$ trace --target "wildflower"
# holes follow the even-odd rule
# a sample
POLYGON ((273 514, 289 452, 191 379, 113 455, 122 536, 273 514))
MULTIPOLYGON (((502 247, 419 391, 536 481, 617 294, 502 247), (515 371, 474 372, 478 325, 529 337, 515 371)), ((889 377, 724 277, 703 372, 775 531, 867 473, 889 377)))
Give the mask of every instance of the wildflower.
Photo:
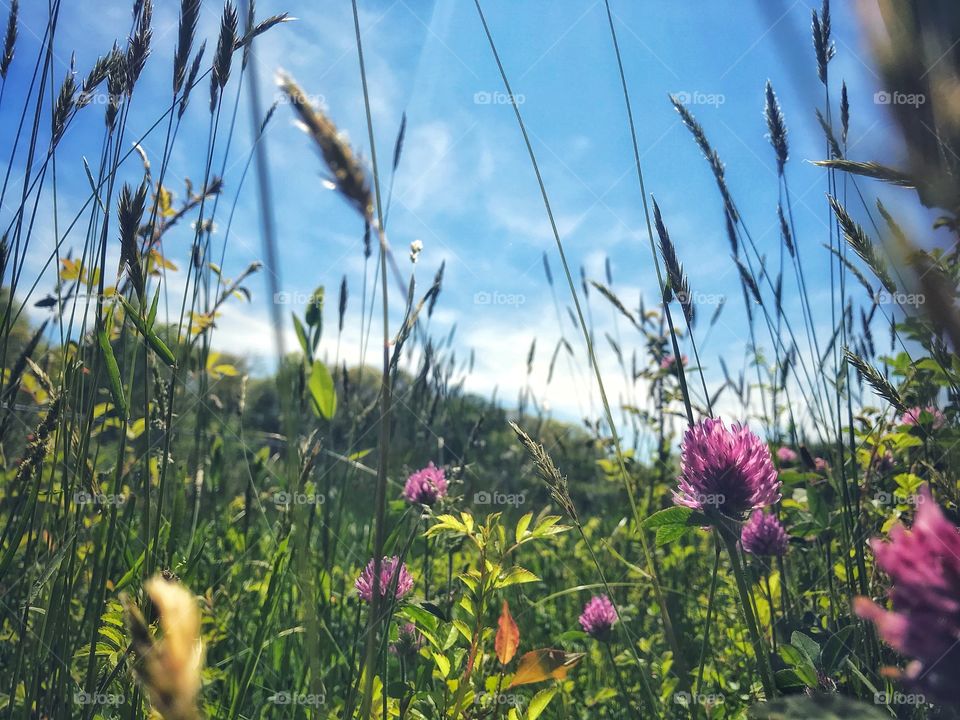
POLYGON ((909 531, 899 524, 891 530, 888 543, 875 538, 871 543, 877 564, 891 579, 890 597, 893 609, 888 611, 863 596, 855 599, 854 609, 859 616, 874 623, 883 639, 897 651, 914 659, 909 663, 903 676, 905 682, 947 702, 960 702, 960 686, 955 682, 960 670, 960 542, 960 532, 944 515, 933 499, 927 486, 923 486, 918 497, 918 508, 913 526, 909 531))
POLYGON ((399 657, 410 657, 417 654, 424 643, 424 639, 421 633, 417 629, 414 623, 408 622, 398 628, 398 638, 396 642, 390 644, 389 649, 391 653, 399 657))
MULTIPOLYGON (((379 593, 382 598, 388 589, 395 584, 394 597, 399 600, 405 596, 412 590, 414 582, 404 563, 400 562, 397 556, 383 557, 380 564, 380 572, 379 593)), ((355 586, 361 598, 369 603, 373 601, 375 560, 371 559, 356 581, 355 586)))
POLYGON ((446 496, 448 487, 443 468, 436 468, 431 461, 428 466, 411 474, 407 480, 403 492, 403 496, 409 503, 428 505, 433 505, 437 500, 446 496))
POLYGON ((598 640, 605 640, 609 638, 611 629, 619 619, 616 611, 608 596, 604 595, 599 595, 591 598, 586 604, 582 613, 579 618, 579 622, 584 631, 598 640))
POLYGON ((761 510, 755 510, 741 530, 741 545, 744 551, 754 555, 770 557, 781 556, 786 553, 788 542, 787 535, 782 525, 776 516, 766 514, 761 510))
POLYGON ((779 500, 781 486, 768 449, 761 439, 744 426, 735 424, 728 430, 720 419, 707 418, 686 430, 682 448, 679 487, 674 493, 674 503, 701 511, 716 510, 732 518, 740 519, 749 510, 762 508, 779 500))
POLYGON ((410 258, 411 262, 415 264, 418 260, 420 254, 423 249, 423 242, 418 239, 410 242, 410 258))
MULTIPOLYGON (((660 363, 661 370, 666 370, 673 369, 676 364, 676 357, 672 354, 668 354, 663 357, 660 363)), ((681 364, 685 367, 688 363, 688 357, 685 355, 681 355, 681 364)))
POLYGON ((895 466, 895 459, 893 453, 889 450, 874 455, 872 461, 873 468, 877 472, 883 473, 891 471, 895 466))
POLYGON ((794 464, 797 461, 798 457, 797 453, 792 449, 782 445, 776 452, 777 458, 781 465, 785 466, 794 464))
POLYGON ((900 417, 900 424, 912 427, 920 425, 931 425, 934 430, 942 428, 946 422, 946 418, 943 412, 934 406, 930 405, 925 407, 914 407, 909 409, 900 417), (923 418, 924 414, 929 415, 931 419, 923 418))

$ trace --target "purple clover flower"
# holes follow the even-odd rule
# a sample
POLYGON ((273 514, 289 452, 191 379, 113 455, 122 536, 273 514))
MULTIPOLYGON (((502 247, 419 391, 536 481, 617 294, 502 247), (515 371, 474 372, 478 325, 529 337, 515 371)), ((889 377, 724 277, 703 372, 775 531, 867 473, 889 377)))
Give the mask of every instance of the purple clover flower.
POLYGON ((604 595, 599 595, 591 598, 586 604, 582 613, 579 618, 579 622, 584 631, 598 640, 607 640, 613 627, 619 619, 616 611, 608 596, 604 595))
POLYGON ((681 456, 681 471, 678 488, 674 493, 674 503, 704 512, 714 510, 736 519, 741 519, 746 512, 772 504, 779 501, 781 484, 765 443, 745 426, 735 424, 728 430, 720 419, 707 418, 687 429, 684 437, 681 456))
POLYGON ((920 489, 916 516, 911 530, 897 524, 890 532, 888 542, 876 538, 870 542, 878 566, 891 578, 889 594, 893 610, 887 610, 867 598, 855 598, 854 608, 857 615, 874 623, 881 637, 898 652, 912 659, 902 676, 905 683, 948 703, 960 703, 960 685, 955 681, 960 674, 960 532, 944 515, 932 498, 928 486, 920 489))
POLYGON ((787 535, 782 525, 776 516, 766 514, 761 510, 756 509, 741 529, 741 544, 745 552, 756 556, 771 557, 783 556, 786 552, 788 543, 787 535))
POLYGON ((411 474, 407 480, 403 492, 403 497, 412 504, 432 505, 438 500, 446 496, 448 485, 443 468, 436 468, 431 461, 428 466, 411 474))
MULTIPOLYGON (((398 600, 407 595, 413 588, 414 582, 405 564, 401 563, 397 556, 382 558, 380 565, 380 574, 379 593, 382 598, 389 588, 396 582, 394 597, 398 600)), ((356 581, 355 586, 361 598, 369 603, 373 601, 375 561, 371 559, 356 581)))

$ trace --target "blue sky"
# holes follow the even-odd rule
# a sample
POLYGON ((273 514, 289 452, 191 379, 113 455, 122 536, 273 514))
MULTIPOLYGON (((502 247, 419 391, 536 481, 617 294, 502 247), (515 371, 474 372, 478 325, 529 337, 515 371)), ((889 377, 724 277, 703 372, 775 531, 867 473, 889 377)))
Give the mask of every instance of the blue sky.
MULTIPOLYGON (((405 150, 395 181, 388 233, 403 272, 415 271, 422 293, 441 262, 446 261, 445 285, 430 328, 442 337, 456 324, 461 359, 474 349, 477 363, 466 388, 512 401, 526 382, 526 355, 534 336, 540 348, 531 382, 539 399, 567 420, 597 412, 597 394, 565 309, 558 320, 541 262, 545 251, 559 280, 558 256, 529 161, 472 1, 370 0, 359 3, 380 163, 387 167, 402 112, 408 116, 405 150), (546 384, 547 364, 562 328, 579 356, 546 384), (416 239, 425 245, 415 268, 407 260, 407 246, 416 239)), ((723 222, 722 205, 706 163, 668 101, 668 93, 683 94, 726 165, 729 185, 762 252, 779 256, 776 167, 762 112, 764 83, 772 79, 788 122, 791 157, 788 169, 799 244, 805 249, 811 300, 821 313, 822 334, 829 334, 828 234, 825 174, 805 161, 824 157, 824 144, 813 110, 824 102, 810 39, 811 2, 679 2, 611 0, 636 119, 647 190, 656 196, 695 292, 730 299, 701 352, 709 384, 720 381, 719 356, 738 369, 744 361, 746 319, 723 222)), ((630 307, 655 301, 655 284, 621 91, 603 2, 486 1, 482 4, 533 140, 569 259, 592 278, 603 280, 605 258, 610 257, 614 289, 630 307)), ((322 283, 333 297, 344 273, 352 290, 342 354, 359 358, 359 297, 363 274, 362 227, 350 207, 321 184, 321 162, 306 138, 293 124, 289 107, 280 106, 266 132, 277 225, 280 287, 296 299, 322 283)), ((282 67, 323 105, 365 158, 369 157, 350 2, 285 3, 258 2, 258 16, 288 11, 297 18, 257 39, 253 58, 265 98, 276 97, 273 76, 282 67)), ((841 78, 848 82, 851 106, 850 158, 897 160, 899 151, 892 121, 873 97, 880 88, 850 3, 833 3, 837 56, 830 65, 832 101, 836 109, 841 78)), ((72 50, 80 74, 130 28, 129 4, 110 0, 96 5, 65 2, 56 42, 56 78, 66 74, 72 50)), ((128 137, 137 138, 156 120, 168 95, 179 3, 156 0, 154 48, 135 96, 128 137)), ((58 152, 58 223, 71 219, 89 195, 81 158, 96 159, 103 132, 102 107, 93 106, 72 124, 58 152)), ((268 369, 272 352, 265 277, 250 281, 253 303, 230 305, 218 320, 215 345, 249 355, 258 369, 268 369)), ((41 3, 24 3, 20 43, 0 111, 0 137, 8 148, 45 24, 41 3)), ((202 177, 208 119, 206 83, 198 87, 175 147, 167 185, 182 198, 182 179, 202 177)), ((242 188, 228 243, 224 272, 234 274, 263 257, 253 175, 242 188)), ((217 216, 219 245, 252 137, 245 90, 228 156, 221 141, 214 166, 226 163, 226 191, 217 216)), ((622 320, 594 292, 589 301, 598 336, 619 336, 628 354, 637 343, 622 320)), ((47 191, 41 204, 40 239, 27 267, 36 277, 53 245, 53 196, 47 191)), ((610 346, 601 341, 597 351, 613 397, 626 397, 610 346)), ((192 233, 185 225, 167 240, 166 254, 184 268, 192 233)), ((214 47, 221 8, 204 1, 200 34, 214 47)), ((885 193, 908 225, 923 226, 909 196, 885 193)), ((163 142, 162 127, 142 141, 143 148, 156 164, 163 142)), ((800 328, 800 309, 789 281, 784 303, 800 328)), ((139 159, 130 157, 128 180, 138 180, 139 159)), ((701 309, 700 339, 713 308, 701 309)), ((568 291, 557 283, 561 306, 569 303, 568 291)), ((18 155, 11 175, 21 178, 23 161, 18 155)), ((332 355, 335 339, 329 331, 323 349, 332 355)), ((393 287, 391 300, 398 309, 404 297, 393 287)), ((328 328, 334 326, 334 301, 327 311, 328 328)), ((236 76, 226 92, 232 106, 236 76)))

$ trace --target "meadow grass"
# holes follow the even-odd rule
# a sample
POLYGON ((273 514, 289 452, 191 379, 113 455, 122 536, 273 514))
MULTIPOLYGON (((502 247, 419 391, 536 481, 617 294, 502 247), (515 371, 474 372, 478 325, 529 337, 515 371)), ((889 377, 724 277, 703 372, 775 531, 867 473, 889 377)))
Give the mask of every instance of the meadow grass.
POLYGON ((173 48, 156 46, 152 0, 136 0, 126 39, 103 52, 89 70, 57 79, 52 56, 62 3, 54 0, 36 58, 19 53, 19 4, 11 2, 0 65, 0 111, 17 119, 0 196, 0 368, 0 716, 11 718, 509 718, 949 718, 958 715, 960 548, 956 522, 960 318, 957 314, 960 111, 959 11, 946 6, 914 9, 880 0, 888 33, 874 38, 876 69, 890 86, 925 96, 923 117, 894 108, 907 159, 902 169, 847 156, 850 113, 847 86, 833 78, 830 2, 813 11, 811 67, 824 91, 819 108, 827 242, 798 235, 791 198, 790 122, 771 83, 759 89, 778 181, 777 242, 763 244, 749 226, 717 147, 688 105, 669 98, 712 174, 747 321, 744 359, 721 359, 723 382, 708 377, 703 359, 725 304, 706 314, 684 265, 685 248, 646 182, 615 8, 606 0, 604 50, 615 59, 625 122, 656 285, 651 306, 621 298, 608 261, 601 279, 572 264, 495 29, 480 0, 473 5, 513 113, 554 242, 542 263, 560 334, 547 360, 532 336, 525 383, 515 406, 467 393, 475 352, 430 325, 445 285, 442 263, 425 292, 389 241, 390 203, 404 148, 406 117, 400 119, 391 155, 377 148, 358 2, 352 8, 369 161, 339 132, 335 112, 312 103, 307 80, 276 69, 280 102, 265 108, 251 50, 264 33, 282 33, 287 14, 258 18, 253 2, 223 6, 216 38, 199 39, 200 0, 182 0, 173 48), (356 299, 341 268, 324 268, 306 307, 287 318, 276 300, 270 306, 276 370, 265 377, 217 346, 217 319, 226 307, 254 302, 261 274, 274 299, 282 292, 268 152, 261 138, 278 113, 301 124, 304 172, 324 174, 316 193, 334 191, 355 223, 364 276, 356 299), (74 162, 57 151, 72 125, 103 112, 102 138, 81 161, 89 195, 68 223, 58 210, 58 186, 74 162), (581 427, 554 419, 531 387, 535 369, 552 381, 558 361, 601 403, 581 427), (263 261, 236 268, 231 231, 244 184, 256 183, 263 261), (932 231, 951 247, 934 250, 903 228, 903 210, 867 200, 880 181, 940 214, 932 231), (185 123, 206 129, 199 177, 175 194, 170 179, 185 123), (170 96, 136 93, 144 67, 172 55, 170 96), (830 311, 812 300, 806 274, 817 254, 830 258, 830 311), (239 166, 227 162, 239 134, 238 116, 245 94, 254 144, 239 166), (340 353, 351 306, 360 307, 360 357, 340 353), (615 399, 597 357, 609 347, 628 393, 615 399), (131 109, 147 106, 154 120, 139 138, 129 128, 131 109), (189 262, 179 268, 165 248, 173 238, 189 240, 189 262), (143 150, 144 138, 162 139, 158 157, 143 150), (606 312, 616 330, 598 343, 606 312), (23 93, 5 91, 13 72, 23 93), (283 345, 290 322, 298 345, 283 345), (39 224, 52 216, 52 242, 39 224))

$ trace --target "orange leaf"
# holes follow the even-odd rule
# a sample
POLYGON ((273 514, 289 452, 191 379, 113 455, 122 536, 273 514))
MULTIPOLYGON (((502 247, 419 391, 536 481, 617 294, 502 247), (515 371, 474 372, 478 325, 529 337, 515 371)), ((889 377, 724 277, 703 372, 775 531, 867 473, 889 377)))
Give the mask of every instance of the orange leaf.
POLYGON ((500 663, 504 665, 508 664, 516 654, 520 639, 519 630, 509 610, 507 601, 504 600, 500 617, 498 621, 498 629, 495 640, 495 650, 500 663))
POLYGON ((584 653, 569 653, 556 649, 540 649, 525 653, 520 660, 519 666, 509 687, 538 682, 550 679, 564 679, 569 671, 584 657, 584 653))

